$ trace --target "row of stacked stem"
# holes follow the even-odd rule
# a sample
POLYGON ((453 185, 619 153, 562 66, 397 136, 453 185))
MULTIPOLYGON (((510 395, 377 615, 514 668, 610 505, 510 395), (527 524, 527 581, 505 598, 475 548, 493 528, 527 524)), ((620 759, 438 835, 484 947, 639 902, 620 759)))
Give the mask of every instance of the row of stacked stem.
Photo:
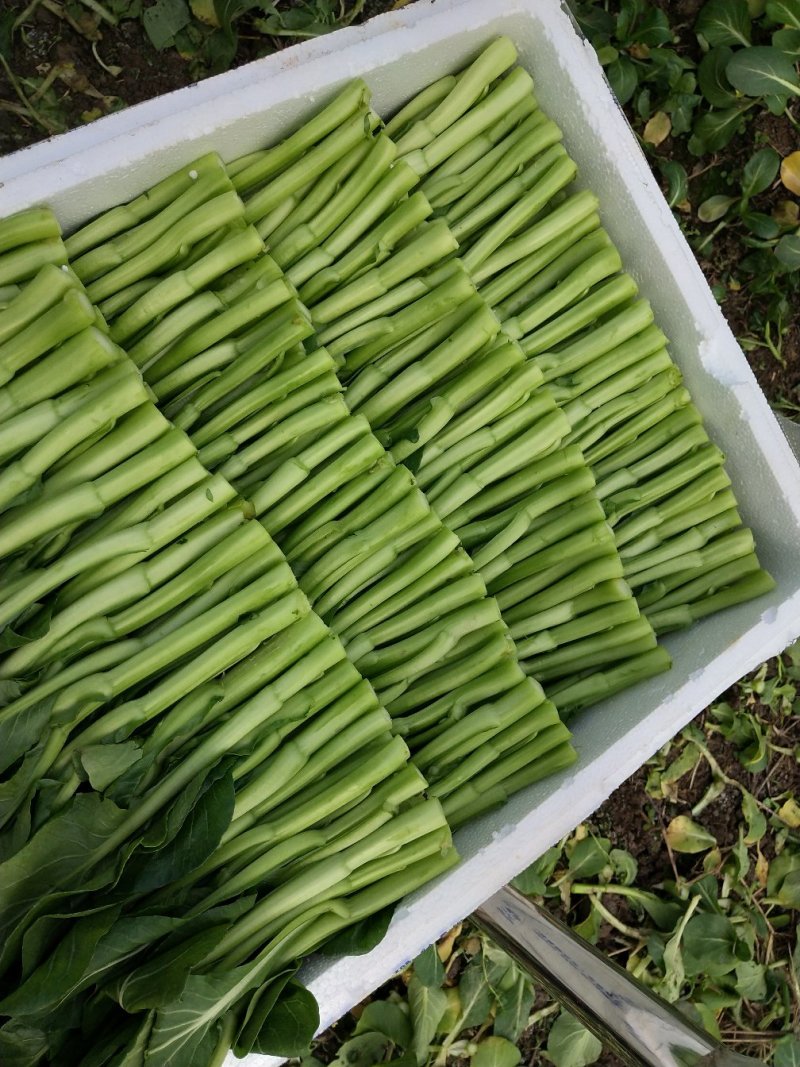
POLYGON ((566 717, 670 667, 657 636, 769 591, 773 582, 760 566, 723 466, 667 350, 667 341, 601 224, 596 197, 572 186, 577 172, 555 123, 542 112, 510 40, 494 40, 465 70, 426 87, 384 125, 363 82, 355 80, 281 143, 226 164, 210 153, 63 239, 53 212, 37 207, 0 221, 0 619, 0 1019, 0 1050, 20 1064, 212 1066, 234 1051, 275 1051, 274 1020, 294 962, 457 863, 450 831, 574 760, 566 717))

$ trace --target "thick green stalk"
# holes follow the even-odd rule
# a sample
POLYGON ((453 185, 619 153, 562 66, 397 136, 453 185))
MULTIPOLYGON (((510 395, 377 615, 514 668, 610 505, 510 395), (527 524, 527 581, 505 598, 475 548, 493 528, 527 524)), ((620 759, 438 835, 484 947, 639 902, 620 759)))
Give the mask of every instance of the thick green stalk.
POLYGON ((400 162, 394 166, 377 190, 373 199, 322 246, 289 269, 287 279, 298 286, 300 296, 306 305, 311 306, 351 279, 358 271, 386 260, 400 241, 415 230, 433 212, 423 193, 417 192, 400 202, 384 216, 386 206, 380 203, 379 193, 383 193, 390 204, 395 202, 397 195, 402 195, 401 186, 412 186, 411 175, 416 182, 416 175, 400 162))
POLYGON ((4 344, 34 322, 49 309, 60 302, 67 293, 81 288, 78 280, 72 271, 48 263, 0 310, 0 343, 4 344))
POLYGON ((659 635, 687 627, 707 616, 735 605, 765 595, 773 590, 776 584, 773 578, 763 570, 759 569, 751 573, 694 603, 675 607, 648 611, 647 617, 655 631, 659 635))
POLYGON ((679 461, 670 469, 650 479, 646 482, 613 494, 605 498, 604 505, 609 523, 614 526, 633 513, 646 509, 685 486, 688 482, 694 482, 704 473, 723 464, 724 456, 718 448, 709 442, 696 447, 686 458, 679 461))
MULTIPOLYGON (((431 140, 426 133, 423 137, 415 136, 413 129, 398 141, 398 154, 421 176, 429 173, 498 121, 531 93, 533 81, 526 71, 519 67, 514 69, 483 97, 479 103, 439 132, 431 140)), ((436 112, 422 123, 428 130, 432 130, 430 123, 436 112)), ((460 77, 455 92, 463 82, 460 77)))
POLYGON ((614 349, 648 327, 653 321, 652 309, 646 300, 638 300, 631 306, 622 310, 605 323, 588 331, 558 351, 545 353, 535 357, 535 361, 543 372, 545 382, 571 374, 614 349))
MULTIPOLYGON (((437 221, 417 227, 417 235, 381 265, 368 271, 330 296, 313 305, 312 316, 315 323, 323 325, 332 324, 343 318, 347 313, 387 293, 404 281, 443 259, 457 249, 457 244, 444 221, 437 221)), ((320 334, 320 343, 326 343, 320 334)))
MULTIPOLYGON (((507 235, 494 245, 494 251, 470 272, 480 291, 485 282, 510 266, 538 251, 568 233, 572 241, 577 228, 587 224, 587 218, 594 227, 599 200, 590 192, 585 190, 570 196, 540 220, 532 224, 518 237, 507 235)), ((470 251, 477 255, 477 245, 470 251)))
MULTIPOLYGON (((500 36, 487 46, 471 64, 458 74, 447 95, 425 118, 419 119, 398 139, 398 151, 407 152, 427 145, 455 123, 479 101, 489 86, 514 63, 517 57, 516 49, 509 38, 500 36)), ((395 116, 395 123, 407 124, 411 115, 422 106, 414 98, 399 114, 404 117, 395 116)), ((432 90, 423 90, 425 103, 430 99, 432 90)), ((437 81, 437 93, 442 83, 437 81)))
POLYGON ((528 637, 516 642, 519 657, 521 662, 543 653, 552 651, 570 643, 605 631, 638 618, 640 613, 637 603, 631 595, 616 603, 607 603, 596 609, 548 629, 543 629, 528 637))
POLYGON ((597 481, 597 495, 603 500, 628 488, 640 486, 667 468, 681 460, 708 443, 708 436, 702 424, 693 423, 680 434, 653 434, 648 443, 655 444, 657 448, 647 451, 640 459, 635 457, 639 450, 632 448, 626 451, 633 457, 627 466, 616 468, 597 481))
POLYGON ((636 605, 632 593, 626 582, 620 578, 598 583, 570 598, 566 598, 554 606, 531 614, 526 619, 525 634, 521 633, 516 640, 518 648, 524 647, 528 636, 541 634, 551 629, 570 624, 584 616, 588 616, 597 609, 611 610, 612 606, 616 611, 619 604, 636 605))
POLYGON ((547 688, 556 702, 563 718, 567 715, 612 696, 621 691, 671 669, 672 662, 667 650, 660 646, 632 657, 603 671, 591 672, 587 677, 561 682, 547 688))
POLYGON ((555 650, 520 660, 522 668, 544 682, 573 675, 576 670, 593 668, 633 657, 656 647, 656 637, 647 618, 640 618, 612 627, 607 630, 567 644, 555 650))
MULTIPOLYGON (((532 220, 549 204, 553 197, 573 180, 577 169, 573 161, 566 155, 555 161, 540 179, 507 211, 487 227, 462 258, 478 285, 482 279, 480 267, 486 268, 494 253, 532 220)), ((545 218, 538 226, 542 226, 549 220, 545 218)), ((555 236, 556 231, 549 236, 555 236)))
POLYGON ((59 238, 61 234, 61 229, 56 217, 49 208, 36 206, 15 213, 0 220, 0 253, 28 244, 43 240, 59 238))
POLYGON ((72 260, 73 269, 82 282, 87 285, 135 257, 176 228, 178 224, 199 207, 233 188, 220 159, 215 167, 188 187, 166 206, 143 222, 72 260))
POLYGON ((605 435, 602 439, 586 448, 585 453, 588 462, 592 465, 601 464, 617 452, 634 442, 639 435, 644 433, 674 413, 679 411, 691 403, 690 393, 684 387, 676 387, 660 397, 655 398, 653 403, 624 422, 619 429, 605 435))
POLYGON ((573 268, 595 253, 600 251, 611 242, 600 226, 599 216, 591 213, 577 220, 573 226, 556 236, 537 250, 514 262, 480 287, 480 291, 502 320, 511 316, 545 293, 573 268))
POLYGON ((183 167, 128 203, 111 209, 85 225, 68 237, 65 243, 70 258, 75 259, 89 249, 104 243, 123 231, 131 229, 166 207, 199 181, 218 172, 220 161, 217 153, 209 153, 183 167))
POLYGON ((673 519, 698 505, 702 506, 710 502, 716 494, 730 488, 730 481, 722 466, 714 466, 703 473, 684 488, 620 523, 615 530, 615 535, 619 549, 652 530, 657 530, 663 522, 673 519))
POLYGON ((248 227, 238 233, 234 234, 191 266, 181 271, 174 271, 157 282, 128 308, 112 325, 111 336, 119 343, 123 343, 151 325, 154 321, 207 287, 213 280, 259 256, 263 250, 263 243, 253 227, 248 227))
POLYGON ((682 375, 675 365, 656 374, 642 385, 628 393, 622 393, 600 405, 595 411, 589 411, 588 404, 583 403, 581 398, 566 406, 566 413, 576 427, 570 437, 570 443, 576 443, 586 451, 595 454, 594 447, 603 448, 606 435, 613 437, 618 427, 623 435, 629 423, 635 424, 637 418, 652 409, 662 410, 659 406, 666 397, 671 397, 675 408, 688 401, 688 392, 682 388, 682 375), (679 400, 684 395, 687 399, 679 400))
POLYGON ((140 252, 90 283, 87 287, 87 292, 91 300, 96 303, 108 297, 141 278, 159 272, 174 262, 177 254, 195 244, 209 234, 242 217, 244 207, 235 192, 229 191, 216 196, 196 208, 140 252))
POLYGON ((535 356, 572 337, 585 327, 590 326, 613 309, 626 304, 638 294, 638 287, 633 279, 626 273, 600 284, 595 290, 557 317, 521 339, 520 343, 527 356, 535 356))
POLYGON ((423 89, 414 96, 387 121, 384 130, 390 136, 396 138, 402 136, 414 121, 431 113, 451 91, 457 83, 457 77, 451 74, 443 77, 423 89))
POLYGON ((15 248, 0 255, 0 286, 22 283, 33 278, 48 264, 60 266, 67 264, 67 255, 65 247, 60 238, 50 238, 15 248))
POLYGON ((625 561, 626 578, 633 589, 670 574, 675 570, 688 568, 691 558, 700 559, 699 552, 721 535, 740 528, 742 524, 740 515, 734 507, 704 522, 699 522, 683 534, 663 541, 658 548, 641 554, 625 561))
POLYGON ((634 540, 627 543, 620 548, 620 555, 627 563, 635 563, 640 555, 657 550, 662 544, 671 543, 672 539, 696 526, 700 527, 705 523, 716 519, 737 507, 736 499, 731 489, 722 489, 714 494, 708 499, 685 510, 662 522, 654 529, 648 530, 634 540))
MULTIPOLYGON (((541 539, 536 534, 517 542, 508 554, 509 568, 496 576, 492 583, 492 595, 498 595, 501 591, 514 585, 523 579, 549 572, 555 567, 565 575, 572 566, 615 550, 613 533, 604 520, 600 519, 571 533, 565 531, 561 539, 540 548, 534 543, 541 539)), ((580 510, 576 508, 573 514, 580 514, 580 510)), ((551 530, 546 531, 552 536, 551 530)))
POLYGON ((600 583, 623 578, 623 568, 616 554, 608 553, 576 568, 564 578, 537 593, 531 601, 522 598, 524 591, 512 586, 497 597, 503 616, 509 627, 513 638, 528 636, 532 617, 538 618, 546 609, 574 599, 581 594, 587 592, 600 583))
MULTIPOLYGON (((736 553, 716 567, 710 563, 703 568, 693 567, 689 570, 676 572, 642 588, 637 598, 644 613, 651 609, 656 612, 693 603, 759 570, 760 566, 754 551, 743 555, 736 553)), ((740 550, 746 546, 749 530, 743 530, 744 537, 734 546, 740 550)), ((731 553, 715 550, 714 555, 721 559, 728 557, 731 553)))
POLYGON ((363 114, 369 102, 370 90, 361 79, 351 79, 333 100, 292 134, 276 145, 253 155, 253 160, 245 170, 238 170, 233 180, 235 188, 241 192, 245 192, 280 172, 302 157, 306 151, 329 134, 338 130, 343 123, 355 113, 363 114))
MULTIPOLYGON (((279 172, 274 170, 266 183, 246 197, 245 221, 257 223, 286 198, 321 174, 365 140, 370 138, 371 131, 380 121, 369 109, 365 102, 336 128, 298 158, 279 172)), ((236 183, 238 188, 247 188, 244 184, 249 171, 245 171, 236 183)))

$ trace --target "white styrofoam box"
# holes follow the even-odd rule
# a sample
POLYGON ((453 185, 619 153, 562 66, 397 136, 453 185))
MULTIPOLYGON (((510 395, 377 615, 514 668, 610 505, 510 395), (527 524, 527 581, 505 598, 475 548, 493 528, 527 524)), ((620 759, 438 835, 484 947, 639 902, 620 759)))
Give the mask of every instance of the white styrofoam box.
MULTIPOLYGON (((363 76, 372 88, 375 109, 387 115, 429 82, 464 65, 495 36, 506 33, 517 45, 521 62, 533 75, 541 105, 563 128, 566 147, 580 166, 580 181, 600 197, 602 220, 672 343, 672 352, 715 441, 723 449, 744 520, 755 531, 759 556, 778 582, 773 594, 722 613, 665 641, 676 662, 672 671, 619 695, 579 717, 573 726, 579 761, 573 768, 518 795, 501 811, 485 816, 456 835, 463 860, 459 867, 400 906, 385 941, 371 953, 356 960, 316 961, 305 972, 320 1003, 323 1025, 332 1022, 590 814, 629 775, 715 697, 753 667, 782 650, 800 634, 800 469, 666 204, 631 131, 610 92, 593 52, 556 0, 439 0, 434 4, 422 2, 115 115, 0 162, 0 216, 41 201, 52 204, 67 229, 136 194, 184 163, 213 148, 229 159, 275 141, 328 100, 350 77, 363 76)), ((265 1058, 253 1055, 241 1063, 264 1066, 265 1058)))

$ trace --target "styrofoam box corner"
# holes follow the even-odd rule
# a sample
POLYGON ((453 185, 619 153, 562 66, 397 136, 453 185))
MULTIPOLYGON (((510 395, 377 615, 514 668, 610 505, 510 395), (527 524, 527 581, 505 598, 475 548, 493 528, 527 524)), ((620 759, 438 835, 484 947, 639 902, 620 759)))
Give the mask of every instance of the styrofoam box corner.
MULTIPOLYGON (((457 869, 402 903, 381 946, 359 959, 316 960, 306 968, 306 978, 320 1003, 323 1026, 331 1023, 589 815, 628 776, 718 694, 765 659, 780 652, 800 634, 800 469, 666 204, 631 131, 612 96, 593 53, 557 0, 427 0, 138 106, 0 161, 0 216, 36 203, 51 203, 68 231, 98 212, 132 196, 207 150, 215 149, 229 159, 275 141, 329 99, 350 77, 363 76, 372 87, 376 110, 387 115, 427 83, 462 66, 496 35, 507 34, 517 45, 521 62, 533 75, 540 104, 563 128, 566 147, 580 166, 580 180, 600 197, 602 220, 671 342, 671 350, 715 441, 724 451, 743 518, 755 531, 760 558, 778 582, 774 593, 721 614, 665 641, 676 663, 671 671, 599 705, 576 721, 573 732, 580 759, 575 767, 516 796, 504 809, 480 819, 456 835, 463 861, 457 869)), ((254 1055, 226 1063, 263 1067, 269 1059, 254 1055)))

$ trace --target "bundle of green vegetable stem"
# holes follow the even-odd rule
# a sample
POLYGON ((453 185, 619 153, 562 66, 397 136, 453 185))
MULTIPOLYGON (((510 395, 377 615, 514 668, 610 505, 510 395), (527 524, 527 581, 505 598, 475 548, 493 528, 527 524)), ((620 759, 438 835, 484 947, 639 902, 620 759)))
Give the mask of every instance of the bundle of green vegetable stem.
POLYGON ((220 1064, 228 1049, 295 1054, 316 1024, 313 1002, 293 977, 297 960, 344 930, 332 948, 368 947, 381 935, 391 903, 456 862, 449 831, 575 758, 558 711, 570 713, 670 665, 654 636, 771 588, 737 512, 729 481, 645 303, 602 228, 592 193, 570 191, 575 169, 507 39, 496 40, 463 71, 427 87, 384 126, 357 80, 283 142, 226 165, 212 152, 62 240, 53 214, 37 207, 0 223, 0 620, 0 752, 0 1059, 21 1064, 220 1064))

